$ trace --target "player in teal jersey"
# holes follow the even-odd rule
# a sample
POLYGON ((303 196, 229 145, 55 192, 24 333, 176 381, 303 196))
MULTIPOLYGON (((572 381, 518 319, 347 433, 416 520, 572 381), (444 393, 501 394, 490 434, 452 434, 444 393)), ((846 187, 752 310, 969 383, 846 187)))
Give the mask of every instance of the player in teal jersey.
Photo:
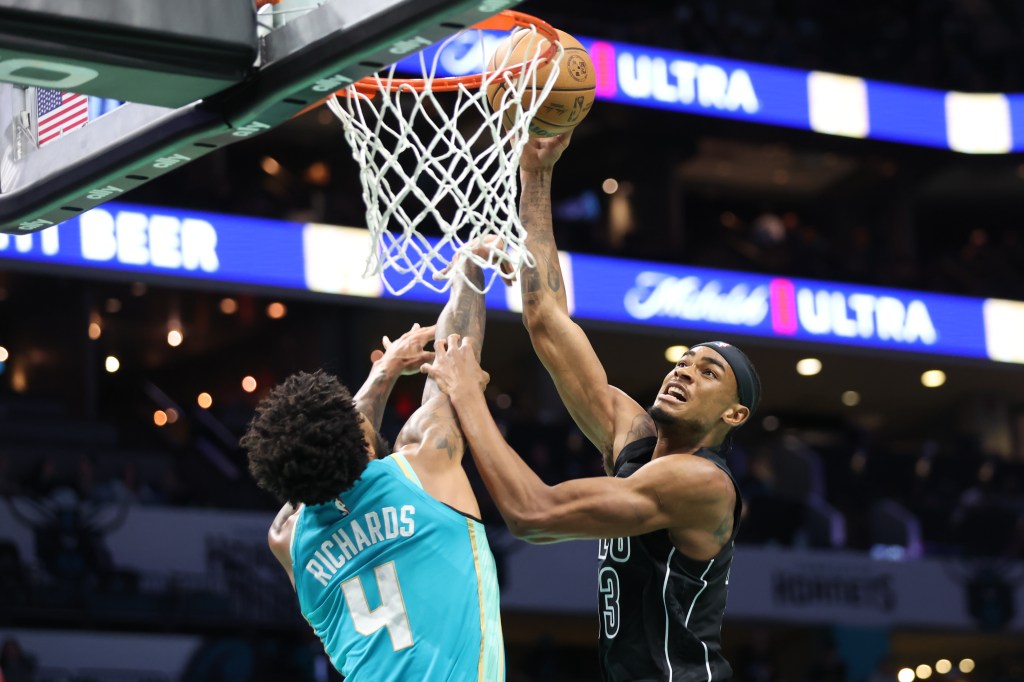
MULTIPOLYGON (((399 375, 416 373, 433 355, 423 347, 436 334, 439 339, 453 332, 483 336, 484 298, 455 277, 450 298, 435 327, 414 328, 392 343, 384 337, 385 352, 375 360, 369 377, 353 399, 339 380, 322 372, 293 374, 261 401, 242 443, 249 454, 250 469, 259 485, 286 502, 269 529, 269 546, 292 580, 302 613, 320 638, 331 661, 348 682, 403 680, 504 680, 504 660, 495 567, 473 491, 461 464, 465 445, 449 400, 430 379, 425 388, 422 404, 400 431, 393 453, 378 433, 383 407, 399 375)), ((484 274, 466 258, 458 264, 480 288, 484 274)))

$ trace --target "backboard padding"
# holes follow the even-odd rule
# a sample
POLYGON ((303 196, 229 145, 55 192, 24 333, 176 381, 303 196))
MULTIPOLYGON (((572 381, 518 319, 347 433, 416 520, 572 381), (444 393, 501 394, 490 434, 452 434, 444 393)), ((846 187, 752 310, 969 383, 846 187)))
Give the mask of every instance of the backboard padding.
POLYGON ((182 106, 222 90, 241 81, 252 71, 258 52, 255 16, 251 0, 219 0, 213 4, 204 0, 176 0, 172 2, 138 2, 134 0, 21 0, 15 5, 0 5, 0 80, 32 86, 52 88, 107 98, 173 107, 182 106))

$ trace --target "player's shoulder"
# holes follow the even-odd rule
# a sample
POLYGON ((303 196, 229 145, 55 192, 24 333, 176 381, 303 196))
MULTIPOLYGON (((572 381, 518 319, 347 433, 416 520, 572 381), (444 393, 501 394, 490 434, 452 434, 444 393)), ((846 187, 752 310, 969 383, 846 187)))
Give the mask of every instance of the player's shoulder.
POLYGON ((684 495, 688 500, 727 501, 735 497, 735 487, 730 476, 712 460, 697 454, 685 453, 674 453, 655 458, 641 467, 646 478, 659 483, 659 487, 684 495))
POLYGON ((349 489, 340 493, 342 497, 349 495, 361 496, 366 490, 372 488, 378 480, 388 478, 399 478, 403 476, 401 469, 393 454, 377 459, 371 459, 363 471, 349 489))
MULTIPOLYGON (((395 452, 385 457, 371 461, 364 475, 368 481, 378 478, 387 478, 411 482, 416 487, 420 487, 419 479, 410 457, 411 452, 405 451, 395 452)), ((362 476, 359 482, 363 482, 362 476)))
POLYGON ((636 483, 643 486, 642 490, 649 498, 657 500, 658 507, 668 518, 667 527, 676 531, 691 531, 710 532, 721 525, 723 517, 732 517, 738 494, 730 476, 710 460, 699 455, 680 453, 666 455, 656 458, 644 465, 631 478, 642 478, 636 483))

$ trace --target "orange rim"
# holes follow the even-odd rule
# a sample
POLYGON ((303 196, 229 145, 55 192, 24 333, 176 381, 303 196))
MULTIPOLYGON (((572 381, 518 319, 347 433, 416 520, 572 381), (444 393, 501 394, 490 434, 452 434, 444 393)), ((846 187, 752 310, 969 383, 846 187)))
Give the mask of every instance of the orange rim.
MULTIPOLYGON (((557 52, 558 32, 547 22, 528 14, 511 10, 503 10, 497 14, 464 30, 485 30, 510 31, 517 27, 527 28, 533 25, 549 42, 548 48, 535 59, 500 70, 495 73, 502 75, 506 73, 516 76, 534 62, 542 63, 550 60, 557 52)), ((468 88, 479 88, 485 77, 493 75, 487 71, 481 73, 455 77, 442 77, 429 80, 421 78, 399 79, 392 79, 388 81, 379 81, 372 76, 361 79, 352 85, 359 93, 372 97, 383 89, 394 91, 401 89, 425 90, 428 84, 432 91, 445 92, 456 91, 461 84, 468 88)), ((291 118, 296 118, 320 106, 332 96, 345 96, 347 87, 304 108, 291 118)), ((281 0, 263 0, 267 2, 278 2, 281 0)))
MULTIPOLYGON (((559 38, 556 30, 548 23, 531 15, 511 10, 503 10, 497 14, 464 30, 481 30, 510 31, 517 27, 527 28, 533 25, 549 42, 548 48, 534 59, 494 72, 499 75, 509 74, 515 77, 534 62, 541 64, 550 60, 555 55, 559 38)), ((431 91, 444 92, 457 90, 460 85, 470 88, 479 88, 485 77, 493 75, 487 71, 475 74, 461 76, 426 79, 421 78, 378 80, 372 76, 364 78, 354 84, 355 89, 364 94, 371 94, 383 89, 391 91, 410 89, 421 91, 429 87, 431 91)))

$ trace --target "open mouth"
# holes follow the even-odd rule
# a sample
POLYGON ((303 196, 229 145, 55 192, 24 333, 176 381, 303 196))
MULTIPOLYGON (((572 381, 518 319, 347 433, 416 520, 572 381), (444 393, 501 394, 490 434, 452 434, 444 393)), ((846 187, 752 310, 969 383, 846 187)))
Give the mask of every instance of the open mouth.
POLYGON ((681 387, 675 384, 670 384, 661 395, 661 396, 670 398, 679 402, 687 402, 687 396, 681 387))

